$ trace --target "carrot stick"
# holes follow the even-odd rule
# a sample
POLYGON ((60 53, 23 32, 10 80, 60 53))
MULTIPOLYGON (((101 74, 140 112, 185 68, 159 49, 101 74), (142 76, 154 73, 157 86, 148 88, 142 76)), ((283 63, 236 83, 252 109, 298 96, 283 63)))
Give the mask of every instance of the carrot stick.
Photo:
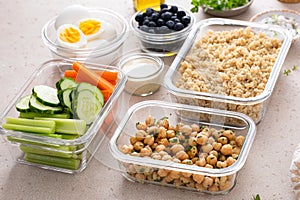
POLYGON ((101 90, 101 91, 103 95, 105 103, 107 100, 108 100, 112 93, 110 92, 112 91, 106 90, 101 90))
POLYGON ((99 76, 98 74, 84 66, 84 65, 78 62, 74 62, 72 66, 73 69, 77 72, 77 76, 76 79, 84 80, 89 83, 96 86, 101 90, 107 90, 111 92, 112 93, 114 89, 114 86, 109 82, 105 79, 99 76))
MULTIPOLYGON (((96 73, 103 78, 110 82, 116 82, 118 77, 118 72, 108 71, 102 71, 94 70, 95 74, 96 73)), ((64 75, 66 77, 75 77, 77 76, 77 72, 74 70, 65 70, 64 75)))

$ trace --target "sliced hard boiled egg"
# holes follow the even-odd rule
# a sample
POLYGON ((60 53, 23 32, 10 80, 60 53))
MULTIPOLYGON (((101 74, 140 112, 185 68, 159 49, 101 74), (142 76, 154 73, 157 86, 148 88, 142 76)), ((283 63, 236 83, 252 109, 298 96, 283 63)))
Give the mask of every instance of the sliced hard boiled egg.
POLYGON ((102 33, 106 30, 105 29, 102 22, 99 19, 95 18, 83 18, 85 19, 81 19, 78 23, 78 26, 79 28, 87 38, 88 40, 92 40, 97 39, 100 37, 101 33, 102 33))
POLYGON ((58 30, 58 26, 59 27, 64 24, 75 24, 78 20, 89 17, 90 15, 88 8, 85 7, 81 5, 72 5, 63 9, 61 13, 56 17, 55 26, 56 30, 58 30))
POLYGON ((57 40, 60 45, 70 48, 75 49, 83 47, 87 44, 87 40, 85 36, 79 28, 71 24, 65 24, 61 26, 60 26, 57 31, 57 40))

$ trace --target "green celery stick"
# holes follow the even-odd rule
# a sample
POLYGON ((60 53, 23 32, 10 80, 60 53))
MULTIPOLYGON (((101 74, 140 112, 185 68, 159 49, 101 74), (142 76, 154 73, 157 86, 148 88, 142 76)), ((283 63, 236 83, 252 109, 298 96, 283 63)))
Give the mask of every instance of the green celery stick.
POLYGON ((74 135, 68 134, 70 135, 66 134, 59 134, 63 137, 61 138, 64 139, 70 140, 75 139, 79 137, 78 135, 74 135))
POLYGON ((23 118, 34 119, 32 118, 37 117, 54 118, 58 118, 69 119, 71 117, 69 113, 65 113, 53 114, 42 113, 32 112, 20 112, 19 117, 19 118, 23 118))
POLYGON ((73 154, 69 153, 55 151, 53 150, 49 150, 33 147, 25 145, 20 145, 20 149, 24 152, 29 153, 39 154, 44 155, 53 156, 67 158, 71 158, 78 159, 79 156, 77 154, 73 154))
POLYGON ((36 117, 33 119, 40 120, 51 120, 55 121, 56 127, 56 128, 55 132, 58 133, 67 134, 82 135, 86 132, 87 128, 86 122, 84 120, 74 119, 66 119, 50 118, 46 118, 36 117))
POLYGON ((60 145, 54 144, 38 141, 34 141, 22 138, 18 138, 11 136, 7 136, 7 139, 12 142, 13 142, 28 144, 36 145, 45 146, 56 148, 60 148, 60 145))
POLYGON ((52 129, 55 131, 55 122, 48 120, 38 120, 32 119, 16 118, 12 118, 8 117, 7 119, 6 117, 6 122, 9 124, 25 125, 28 126, 45 127, 52 129))
POLYGON ((69 169, 74 170, 78 169, 80 164, 80 160, 75 159, 71 158, 64 158, 49 156, 45 155, 41 155, 32 153, 26 153, 25 159, 29 162, 52 166, 69 169))
POLYGON ((32 133, 45 134, 52 134, 56 131, 54 130, 53 132, 53 129, 45 127, 28 126, 24 125, 12 124, 2 124, 2 126, 4 129, 11 130, 26 132, 32 133))

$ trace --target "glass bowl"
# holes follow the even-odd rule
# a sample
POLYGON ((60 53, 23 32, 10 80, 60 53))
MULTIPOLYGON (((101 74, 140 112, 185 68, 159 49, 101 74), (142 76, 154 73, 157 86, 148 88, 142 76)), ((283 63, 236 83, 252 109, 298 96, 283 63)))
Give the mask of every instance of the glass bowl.
POLYGON ((31 134, 19 131, 6 130, 2 126, 5 122, 7 117, 18 117, 20 113, 17 111, 15 106, 21 97, 32 93, 33 86, 40 85, 45 85, 55 87, 56 82, 64 76, 64 71, 72 68, 72 62, 61 60, 49 60, 41 65, 26 82, 11 103, 6 108, 0 117, 0 133, 6 141, 11 143, 11 151, 12 157, 16 159, 19 163, 25 164, 51 170, 72 174, 81 172, 86 168, 88 163, 91 159, 104 138, 112 123, 112 119, 109 115, 125 85, 126 80, 126 76, 122 71, 115 67, 107 66, 96 64, 84 63, 88 68, 96 70, 106 70, 116 72, 118 73, 117 82, 114 91, 92 124, 88 128, 85 134, 75 139, 65 139, 48 137, 35 134, 31 134), (30 160, 24 152, 29 152, 44 156, 49 156, 49 159, 53 159, 57 161, 55 165, 54 163, 47 164, 30 160), (69 168, 63 167, 56 164, 59 163, 75 163, 79 164, 69 168))
POLYGON ((112 33, 105 37, 108 42, 96 44, 91 45, 91 47, 87 46, 82 48, 73 49, 67 48, 57 43, 57 31, 55 27, 55 23, 58 16, 54 17, 45 24, 42 29, 42 38, 44 43, 53 54, 55 58, 69 59, 73 60, 82 61, 95 61, 99 62, 103 64, 109 64, 111 60, 113 60, 115 56, 122 53, 122 45, 126 39, 128 35, 128 24, 125 18, 113 11, 108 9, 102 8, 87 8, 90 18, 97 18, 107 23, 111 29, 112 33))
POLYGON ((123 118, 110 141, 110 150, 115 159, 119 161, 119 169, 124 177, 132 181, 155 184, 161 186, 167 186, 205 193, 212 194, 226 194, 234 188, 236 182, 237 174, 245 163, 256 133, 256 126, 252 119, 244 114, 207 108, 193 106, 153 100, 154 101, 144 101, 136 104, 131 107, 123 118), (232 154, 221 149, 225 148, 215 144, 226 138, 222 135, 227 134, 229 139, 222 144, 229 147, 229 143, 239 150, 232 154), (240 121, 240 126, 231 126, 225 123, 227 118, 233 118, 240 121), (203 114, 209 115, 210 119, 202 118, 203 114), (215 159, 213 163, 209 161, 211 155, 215 159), (238 143, 239 138, 243 138, 244 142, 238 143), (229 132, 233 134, 229 138, 229 132), (196 143, 196 138, 200 139, 196 143))
MULTIPOLYGON (((190 17, 190 22, 187 27, 179 31, 175 31, 170 33, 150 33, 139 29, 139 24, 137 23, 135 19, 137 15, 144 13, 147 10, 145 9, 138 12, 133 15, 130 21, 130 26, 134 33, 140 41, 141 48, 144 52, 154 54, 152 55, 163 57, 172 56, 176 54, 179 50, 192 28, 195 22, 195 19, 192 13, 188 10, 184 8, 180 7, 178 7, 179 12, 180 11, 184 11, 188 17, 189 15, 190 17)), ((160 28, 159 26, 156 30, 160 28)))

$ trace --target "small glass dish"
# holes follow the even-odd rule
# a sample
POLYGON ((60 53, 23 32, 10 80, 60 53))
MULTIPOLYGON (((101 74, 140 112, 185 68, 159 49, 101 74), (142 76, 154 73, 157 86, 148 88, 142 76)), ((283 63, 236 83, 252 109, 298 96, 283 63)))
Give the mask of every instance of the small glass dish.
POLYGON ((158 57, 149 55, 144 53, 134 53, 125 56, 120 59, 118 66, 127 76, 127 81, 125 87, 125 91, 132 95, 141 96, 146 96, 150 95, 154 93, 159 89, 162 84, 162 80, 163 78, 162 73, 164 68, 164 64, 162 60, 158 57))
POLYGON ((87 8, 90 18, 96 18, 108 23, 112 33, 106 35, 107 42, 103 43, 94 43, 93 45, 75 49, 68 48, 58 44, 57 39, 57 31, 55 27, 56 20, 58 16, 54 17, 45 24, 42 29, 42 38, 44 43, 52 53, 55 58, 74 60, 81 61, 97 61, 98 63, 107 64, 112 60, 118 55, 122 54, 122 46, 128 35, 128 24, 125 18, 113 11, 108 9, 102 8, 87 8))
POLYGON ((151 33, 138 29, 139 25, 137 21, 135 19, 137 15, 144 13, 147 10, 145 9, 138 12, 133 15, 130 21, 130 26, 134 33, 140 41, 141 43, 141 48, 144 52, 149 53, 156 56, 162 57, 166 57, 176 55, 179 50, 192 28, 195 23, 195 19, 192 13, 188 10, 181 7, 177 7, 179 11, 183 11, 187 14, 186 15, 190 17, 190 22, 187 27, 179 31, 175 31, 170 33, 151 33))
POLYGON ((266 111, 267 101, 271 95, 274 88, 282 66, 291 45, 292 38, 289 32, 280 28, 263 24, 243 21, 218 18, 213 18, 200 21, 192 31, 168 70, 165 76, 165 86, 172 96, 174 101, 179 103, 229 110, 243 113, 251 117, 257 124, 261 121, 266 111))
POLYGON ((232 112, 193 106, 153 100, 140 102, 132 106, 123 118, 110 141, 110 150, 114 158, 119 161, 119 169, 124 177, 132 181, 155 184, 161 186, 166 186, 211 194, 225 194, 231 191, 234 187, 237 180, 237 174, 245 163, 256 134, 256 126, 252 119, 241 113, 232 112), (221 141, 225 130, 232 133, 231 142, 227 141, 227 145, 232 144, 239 148, 238 155, 226 155, 224 158, 222 147, 212 147, 217 141, 221 141), (233 118, 240 121, 240 126, 231 126, 226 124, 226 118, 233 118), (217 166, 226 159, 232 160, 234 156, 235 161, 227 166, 217 166), (207 142, 203 141, 195 143, 196 138, 201 139, 200 135, 207 138, 207 142), (218 162, 210 163, 209 156, 213 155, 218 162), (244 141, 240 144, 233 142, 238 140, 243 137, 244 141), (210 121, 206 118, 202 118, 203 114, 210 116, 210 121), (207 159, 207 163, 202 163, 203 159, 207 159), (180 154, 186 154, 183 158, 180 154), (198 116, 197 118, 190 116, 198 116))
POLYGON ((17 111, 15 106, 21 97, 32 93, 32 88, 37 85, 45 85, 55 87, 56 82, 60 80, 64 75, 65 70, 72 69, 72 62, 61 60, 49 60, 41 65, 26 82, 23 87, 10 104, 6 107, 5 111, 1 113, 0 122, 0 133, 7 142, 11 143, 11 155, 20 163, 56 171, 73 174, 81 172, 86 168, 88 163, 91 159, 104 138, 112 123, 112 119, 108 116, 120 94, 124 88, 126 80, 126 76, 122 71, 115 67, 107 66, 96 64, 84 63, 88 68, 96 70, 104 70, 116 72, 118 73, 118 77, 114 92, 108 100, 92 124, 88 128, 85 134, 75 139, 65 139, 48 137, 35 134, 31 134, 19 131, 6 130, 2 126, 6 121, 6 117, 18 117, 20 113, 17 111), (26 149, 34 154, 50 156, 49 159, 56 159, 58 163, 45 164, 28 161, 30 160, 23 151, 26 149), (70 168, 61 167, 60 163, 71 163, 77 163, 70 168))

